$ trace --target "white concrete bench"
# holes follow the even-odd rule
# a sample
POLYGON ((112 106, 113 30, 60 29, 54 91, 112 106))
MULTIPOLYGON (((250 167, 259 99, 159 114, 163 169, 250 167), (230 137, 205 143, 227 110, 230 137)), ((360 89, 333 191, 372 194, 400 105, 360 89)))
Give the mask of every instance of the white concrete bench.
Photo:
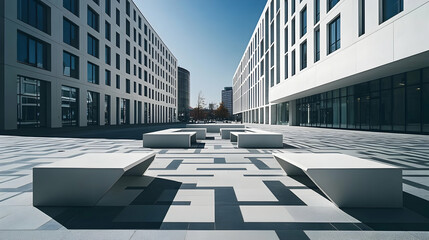
POLYGON ((279 133, 275 133, 254 129, 246 129, 246 132, 230 132, 230 136, 231 142, 237 142, 237 146, 240 148, 283 148, 283 135, 279 133))
POLYGON ((220 128, 220 131, 221 139, 230 139, 230 133, 233 132, 243 132, 247 130, 244 128, 220 128))
POLYGON ((204 140, 206 139, 207 131, 205 128, 181 128, 176 130, 178 131, 176 132, 196 132, 196 136, 197 140, 204 140))
POLYGON ((166 130, 149 133, 143 134, 143 147, 148 148, 190 148, 194 142, 196 144, 197 136, 197 131, 187 132, 181 132, 177 129, 172 130, 166 130))
POLYGON ((186 128, 206 128, 208 133, 220 133, 220 129, 223 128, 245 128, 245 125, 241 124, 188 124, 187 123, 186 128))
POLYGON ((386 164, 342 154, 288 153, 277 153, 273 155, 288 176, 301 175, 307 175, 331 201, 339 207, 362 208, 398 208, 402 207, 403 196, 402 187, 402 169, 386 164))
POLYGON ((110 153, 88 154, 52 163, 48 165, 33 167, 33 206, 95 206, 97 203, 118 180, 121 176, 125 175, 142 176, 143 174, 155 158, 155 152, 148 153, 110 153))

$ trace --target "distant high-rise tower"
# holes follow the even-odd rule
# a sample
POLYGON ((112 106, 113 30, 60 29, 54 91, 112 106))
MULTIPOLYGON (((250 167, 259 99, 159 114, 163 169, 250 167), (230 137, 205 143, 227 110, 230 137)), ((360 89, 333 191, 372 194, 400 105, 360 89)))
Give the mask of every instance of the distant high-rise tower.
POLYGON ((233 115, 233 111, 232 98, 233 96, 232 87, 225 87, 223 91, 222 89, 222 101, 224 105, 228 110, 230 117, 230 119, 233 115))
POLYGON ((183 121, 187 122, 189 119, 190 97, 190 72, 184 68, 178 67, 178 120, 183 122, 183 121))

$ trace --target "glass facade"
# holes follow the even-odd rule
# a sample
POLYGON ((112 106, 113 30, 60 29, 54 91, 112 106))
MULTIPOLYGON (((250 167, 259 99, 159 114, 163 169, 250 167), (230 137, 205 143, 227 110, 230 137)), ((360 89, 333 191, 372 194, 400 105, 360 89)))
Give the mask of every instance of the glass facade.
POLYGON ((429 68, 426 68, 403 73, 339 89, 337 89, 297 100, 296 112, 297 122, 300 126, 307 126, 352 129, 378 131, 400 132, 413 133, 429 133, 429 111, 426 110, 429 103, 429 68))
POLYGON ((79 109, 78 100, 78 96, 79 92, 77 88, 74 88, 66 86, 62 86, 61 92, 62 108, 62 125, 65 126, 76 126, 78 125, 79 109))
POLYGON ((287 102, 285 103, 281 103, 276 105, 276 111, 277 115, 276 124, 279 125, 285 125, 289 123, 289 103, 287 102))
POLYGON ((29 126, 34 127, 45 127, 47 120, 47 108, 46 97, 47 95, 46 90, 47 82, 25 77, 19 76, 17 78, 17 122, 18 128, 29 126))
POLYGON ((99 123, 99 98, 99 93, 88 91, 87 94, 87 124, 90 125, 98 125, 99 123))
POLYGON ((105 112, 104 110, 105 116, 105 125, 110 125, 111 123, 111 96, 109 95, 105 95, 105 112))

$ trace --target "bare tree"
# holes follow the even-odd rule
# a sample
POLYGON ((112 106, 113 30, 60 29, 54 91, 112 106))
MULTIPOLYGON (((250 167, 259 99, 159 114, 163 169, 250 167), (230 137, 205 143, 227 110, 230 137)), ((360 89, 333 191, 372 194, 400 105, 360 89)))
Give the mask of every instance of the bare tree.
POLYGON ((203 115, 203 110, 205 106, 205 98, 202 93, 201 90, 198 95, 197 104, 197 110, 195 115, 196 115, 197 120, 201 120, 203 118, 204 114, 203 115))

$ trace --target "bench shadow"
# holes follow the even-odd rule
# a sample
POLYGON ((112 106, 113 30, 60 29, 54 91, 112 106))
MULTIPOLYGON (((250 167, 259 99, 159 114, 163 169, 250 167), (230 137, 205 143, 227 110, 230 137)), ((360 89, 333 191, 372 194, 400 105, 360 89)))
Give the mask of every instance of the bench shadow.
POLYGON ((329 201, 331 200, 319 189, 319 187, 306 175, 304 175, 290 176, 289 175, 287 176, 302 184, 308 188, 311 189, 316 192, 323 197, 329 201))
POLYGON ((215 140, 215 137, 206 137, 205 140, 215 140))
POLYGON ((139 177, 131 176, 124 176, 116 183, 108 193, 98 202, 97 206, 91 207, 36 207, 41 211, 49 216, 67 229, 160 229, 163 221, 171 205, 185 205, 191 203, 183 202, 175 203, 173 201, 182 183, 169 180, 144 176, 139 177))
POLYGON ((403 208, 342 208, 342 210, 362 223, 366 225, 370 229, 378 231, 429 231, 429 201, 405 192, 403 194, 403 208))
POLYGON ((283 143, 283 149, 297 149, 299 148, 285 143, 283 143))

